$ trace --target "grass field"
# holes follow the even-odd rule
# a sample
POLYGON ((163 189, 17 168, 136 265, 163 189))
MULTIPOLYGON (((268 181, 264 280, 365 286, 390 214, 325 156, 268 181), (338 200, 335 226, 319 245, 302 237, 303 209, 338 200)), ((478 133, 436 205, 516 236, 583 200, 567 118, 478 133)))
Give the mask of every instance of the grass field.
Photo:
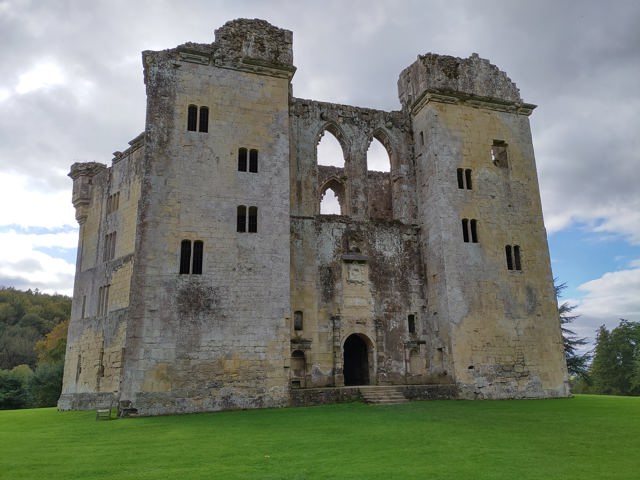
POLYGON ((95 421, 95 412, 58 412, 54 409, 0 411, 0 478, 49 480, 62 479, 165 479, 180 480, 203 479, 503 479, 640 479, 640 397, 578 396, 572 399, 508 401, 430 401, 391 406, 375 406, 356 403, 318 407, 227 412, 179 416, 153 417, 95 421))

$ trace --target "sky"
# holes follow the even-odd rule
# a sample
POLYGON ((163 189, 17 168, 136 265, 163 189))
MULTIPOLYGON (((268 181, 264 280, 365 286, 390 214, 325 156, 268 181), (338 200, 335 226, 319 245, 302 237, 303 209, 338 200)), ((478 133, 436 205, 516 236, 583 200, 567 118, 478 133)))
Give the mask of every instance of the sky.
POLYGON ((234 18, 261 18, 293 32, 294 64, 293 92, 296 97, 388 110, 400 110, 396 84, 399 72, 427 52, 466 57, 475 52, 501 68, 519 87, 523 101, 539 105, 530 118, 554 278, 567 285, 561 300, 571 303, 580 317, 571 325, 577 334, 593 340, 598 326, 615 327, 621 318, 640 322, 640 3, 635 0, 548 0, 524 1, 502 0, 325 0, 321 1, 110 0, 0 0, 0 286, 72 294, 78 231, 71 200, 70 164, 79 161, 110 163, 113 151, 126 149, 128 142, 144 130, 145 98, 140 51, 171 48, 188 41, 212 43, 214 30, 234 18))

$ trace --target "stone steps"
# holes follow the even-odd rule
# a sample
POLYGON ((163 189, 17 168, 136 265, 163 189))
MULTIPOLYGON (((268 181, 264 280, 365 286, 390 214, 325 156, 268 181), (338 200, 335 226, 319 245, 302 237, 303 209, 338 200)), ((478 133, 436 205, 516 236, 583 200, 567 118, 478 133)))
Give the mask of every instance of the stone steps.
POLYGON ((394 386, 361 386, 358 387, 363 400, 365 403, 374 404, 399 404, 408 402, 408 400, 400 390, 394 386))

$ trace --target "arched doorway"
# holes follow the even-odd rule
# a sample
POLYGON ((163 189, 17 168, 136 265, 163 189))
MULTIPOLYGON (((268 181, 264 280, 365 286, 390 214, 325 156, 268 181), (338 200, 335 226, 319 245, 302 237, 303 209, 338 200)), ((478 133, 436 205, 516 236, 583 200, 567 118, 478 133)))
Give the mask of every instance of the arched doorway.
POLYGON ((344 361, 343 365, 344 377, 344 382, 345 386, 362 385, 369 385, 369 358, 367 344, 363 338, 356 334, 352 334, 346 340, 344 344, 344 361))

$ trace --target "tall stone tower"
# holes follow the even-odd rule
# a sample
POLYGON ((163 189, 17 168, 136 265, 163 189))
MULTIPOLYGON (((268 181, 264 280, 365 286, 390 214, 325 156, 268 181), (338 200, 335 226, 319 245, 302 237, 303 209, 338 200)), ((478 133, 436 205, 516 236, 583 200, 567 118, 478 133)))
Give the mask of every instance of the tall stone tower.
MULTIPOLYGON (((289 255, 289 84, 295 70, 292 64, 292 34, 261 21, 234 21, 217 30, 214 45, 186 44, 171 50, 143 53, 147 102, 144 154, 140 167, 140 194, 137 206, 133 268, 130 276, 131 292, 126 310, 126 334, 118 339, 122 349, 117 392, 121 407, 144 414, 282 405, 287 401, 287 382, 283 360, 288 343, 284 332, 290 308, 289 255)), ((63 396, 73 403, 72 386, 67 380, 63 396)), ((113 302, 113 280, 109 288, 113 302)))
POLYGON ((536 106, 523 102, 515 85, 505 74, 476 54, 466 59, 426 54, 401 73, 398 83, 400 100, 412 123, 416 170, 416 190, 428 294, 428 314, 444 342, 441 354, 463 397, 500 398, 545 396, 565 388, 566 375, 557 311, 528 117, 536 106))

